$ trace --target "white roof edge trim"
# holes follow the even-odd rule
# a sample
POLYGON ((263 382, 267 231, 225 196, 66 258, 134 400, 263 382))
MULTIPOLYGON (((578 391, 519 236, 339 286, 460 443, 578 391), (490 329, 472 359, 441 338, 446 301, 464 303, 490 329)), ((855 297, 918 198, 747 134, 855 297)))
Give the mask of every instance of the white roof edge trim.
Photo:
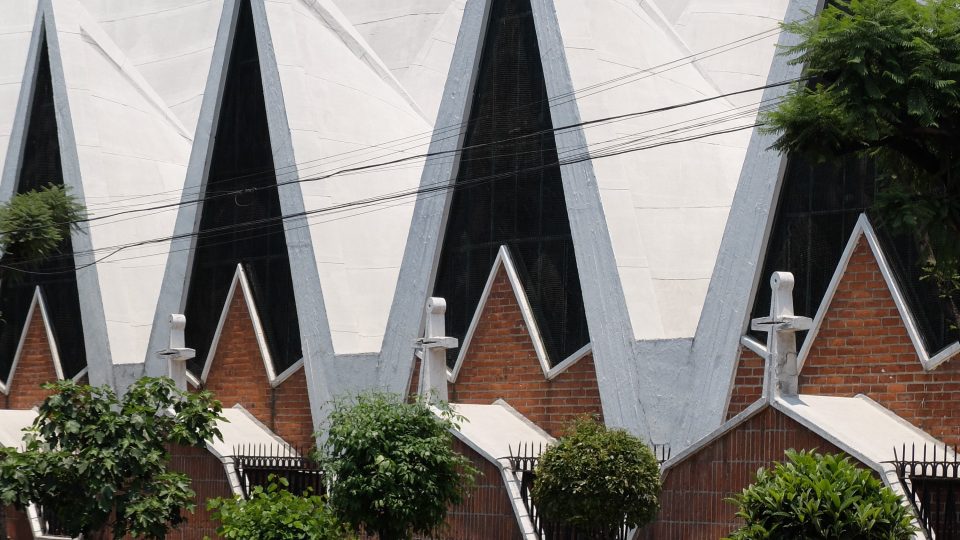
POLYGON ((549 359, 531 307, 524 290, 507 245, 501 245, 493 264, 473 317, 460 347, 456 362, 452 370, 448 370, 448 379, 449 383, 455 383, 457 379, 473 337, 479 324, 481 316, 491 293, 493 283, 500 268, 504 269, 519 306, 523 319, 537 355, 544 376, 547 380, 551 380, 567 370, 588 354, 592 349, 589 343, 553 367, 550 367, 549 359))
POLYGON ((77 374, 72 377, 72 380, 75 382, 79 381, 83 376, 88 374, 88 367, 84 367, 84 368, 80 370, 77 374))
POLYGON ((195 375, 188 369, 186 372, 186 380, 196 388, 200 387, 201 383, 200 379, 195 375))
MULTIPOLYGON (((26 338, 35 313, 38 308, 44 325, 45 332, 53 361, 55 372, 59 381, 64 379, 63 371, 52 330, 49 321, 41 289, 37 285, 30 306, 27 312, 23 329, 20 336, 15 354, 5 383, 0 383, 0 389, 5 395, 9 393, 18 364, 23 352, 26 338)), ((73 380, 77 380, 87 370, 86 366, 81 372, 76 375, 73 380)))
POLYGON ((72 537, 46 534, 43 530, 43 526, 40 517, 38 507, 35 503, 31 503, 27 508, 26 512, 28 521, 30 525, 31 531, 35 540, 77 540, 72 537))
POLYGON ((761 412, 769 405, 769 401, 764 398, 760 398, 738 414, 726 421, 717 429, 703 437, 674 456, 662 464, 661 470, 665 473, 676 465, 732 430, 743 422, 761 412))
POLYGON ((244 270, 242 264, 238 264, 233 280, 227 294, 221 314, 204 366, 199 382, 206 383, 219 342, 238 284, 241 291, 248 310, 261 356, 271 387, 275 387, 288 378, 299 368, 303 366, 303 357, 278 376, 273 369, 273 364, 260 318, 252 294, 251 289, 244 270))
POLYGON ((741 345, 753 352, 762 358, 766 358, 768 351, 765 345, 759 342, 759 341, 748 335, 742 335, 740 341, 741 345))
POLYGON ((868 217, 861 213, 853 230, 825 294, 816 313, 812 328, 804 342, 798 355, 798 368, 801 372, 841 281, 845 274, 849 263, 860 238, 865 238, 872 252, 916 351, 924 371, 932 371, 945 362, 960 353, 960 342, 954 342, 931 357, 927 351, 911 311, 902 293, 868 217))

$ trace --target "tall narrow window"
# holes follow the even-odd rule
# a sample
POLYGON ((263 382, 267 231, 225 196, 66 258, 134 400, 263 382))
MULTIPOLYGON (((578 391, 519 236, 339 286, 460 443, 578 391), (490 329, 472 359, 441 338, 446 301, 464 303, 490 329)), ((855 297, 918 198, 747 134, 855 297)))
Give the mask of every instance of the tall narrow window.
MULTIPOLYGON (((434 295, 446 298, 448 330, 462 340, 477 308, 485 284, 501 244, 507 246, 515 262, 551 362, 558 363, 590 342, 588 332, 547 94, 532 12, 529 0, 494 0, 475 84, 473 100, 441 254, 434 295)), ((448 361, 455 362, 457 351, 450 351, 448 361)))
POLYGON ((249 0, 241 2, 229 61, 209 169, 190 281, 186 310, 188 343, 198 351, 190 368, 196 373, 200 372, 210 350, 219 319, 238 264, 242 266, 249 280, 275 370, 281 372, 301 358, 300 334, 268 125, 254 25, 249 0))
MULTIPOLYGON (((2 263, 25 271, 6 273, 0 288, 0 376, 6 378, 17 350, 29 309, 37 287, 42 291, 46 304, 49 323, 66 377, 72 377, 86 367, 86 355, 72 243, 69 234, 58 248, 57 253, 42 260, 19 261, 5 255, 2 263)), ((23 193, 50 185, 63 186, 63 176, 50 66, 46 37, 42 35, 37 69, 20 166, 18 171, 16 193, 23 193)))

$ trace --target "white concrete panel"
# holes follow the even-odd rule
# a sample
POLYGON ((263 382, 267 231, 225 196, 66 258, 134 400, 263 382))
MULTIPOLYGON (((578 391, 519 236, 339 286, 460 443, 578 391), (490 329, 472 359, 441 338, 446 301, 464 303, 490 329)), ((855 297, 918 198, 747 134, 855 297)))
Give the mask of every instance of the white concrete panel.
MULTIPOLYGON (((754 123, 756 107, 742 107, 760 101, 760 92, 748 94, 741 102, 718 97, 723 91, 702 67, 683 60, 691 51, 669 21, 671 16, 648 2, 556 0, 555 4, 580 115, 586 121, 672 106, 706 98, 718 98, 708 102, 586 127, 584 132, 603 200, 604 212, 636 339, 693 337, 722 234, 742 166, 750 131, 672 144, 663 144, 754 123)), ((561 159, 583 156, 584 148, 561 148, 561 159)), ((769 57, 755 61, 769 66, 769 57)))
POLYGON ((80 0, 104 30, 176 115, 192 135, 196 125, 201 102, 209 71, 223 0, 80 0))
MULTIPOLYGON (((309 179, 359 165, 386 161, 425 151, 407 144, 399 146, 383 143, 427 133, 430 127, 392 77, 381 72, 363 43, 348 28, 336 27, 335 6, 297 0, 268 2, 266 11, 283 93, 282 97, 290 130, 299 179, 309 179)), ((363 171, 299 184, 306 212, 320 211, 308 218, 334 349, 337 354, 377 351, 381 343, 410 224, 413 197, 332 211, 330 207, 417 188, 423 163, 413 162, 383 170, 363 171)))
POLYGON ((30 410, 22 410, 4 409, 0 411, 0 446, 11 448, 23 448, 23 429, 31 425, 38 415, 36 411, 30 410))
POLYGON ((32 30, 36 16, 37 0, 0 0, 0 63, 0 172, 3 169, 18 104, 18 100, 25 71, 32 30))
MULTIPOLYGON (((82 190, 92 217, 104 216, 133 203, 149 206, 165 199, 159 192, 175 191, 182 188, 190 149, 190 136, 181 123, 97 23, 76 0, 58 0, 53 5, 67 100, 70 108, 70 122, 77 146, 76 153, 82 190)), ((99 261, 96 265, 109 349, 100 354, 116 363, 141 362, 145 356, 150 326, 153 320, 165 265, 167 244, 160 242, 144 247, 130 247, 99 261)), ((91 222, 88 229, 89 239, 98 260, 126 244, 172 235, 176 212, 161 211, 108 218, 91 222)))

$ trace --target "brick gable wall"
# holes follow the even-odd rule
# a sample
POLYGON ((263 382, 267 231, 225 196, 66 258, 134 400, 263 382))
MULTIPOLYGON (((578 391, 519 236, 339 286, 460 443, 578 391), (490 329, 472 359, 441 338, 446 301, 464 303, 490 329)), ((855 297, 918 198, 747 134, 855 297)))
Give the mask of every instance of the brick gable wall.
POLYGON ((40 405, 50 393, 40 387, 43 383, 56 381, 58 378, 55 370, 52 352, 47 336, 45 324, 39 309, 35 309, 31 318, 19 360, 16 366, 11 387, 8 394, 2 402, 5 408, 12 409, 28 409, 40 405))
POLYGON ((727 412, 726 418, 729 419, 738 414, 762 397, 765 363, 764 359, 751 350, 741 346, 739 353, 738 364, 727 412))
MULTIPOLYGON (((559 436, 571 421, 581 415, 592 415, 602 419, 602 411, 598 386, 592 354, 586 356, 551 381, 545 377, 511 285, 504 269, 500 268, 494 281, 456 382, 449 386, 449 401, 476 404, 489 404, 500 398, 553 436, 559 436)), ((409 390, 412 394, 416 391, 419 373, 419 359, 414 364, 409 390)))
POLYGON ((656 521, 638 532, 635 540, 715 540, 727 535, 741 524, 735 516, 735 507, 724 500, 751 484, 758 468, 768 466, 775 461, 783 461, 786 449, 816 450, 822 453, 838 453, 836 447, 772 407, 767 407, 674 466, 665 473, 661 498, 661 508, 656 521))
POLYGON ((309 449, 314 444, 312 419, 304 369, 299 369, 275 388, 271 387, 257 341, 249 311, 241 289, 236 287, 204 388, 213 392, 226 409, 238 403, 288 443, 309 449))
POLYGON ((460 440, 455 438, 454 449, 470 459, 471 463, 479 471, 474 485, 468 492, 463 503, 451 508, 444 526, 439 532, 438 538, 461 540, 518 540, 522 538, 516 518, 499 468, 460 440))
POLYGON ((861 237, 831 303, 800 374, 800 389, 801 393, 841 396, 865 394, 923 430, 955 447, 960 445, 960 360, 954 357, 928 373, 922 366, 875 258, 865 238, 861 237))
POLYGON ((233 496, 223 463, 206 449, 180 446, 172 446, 170 452, 169 470, 189 475, 191 482, 191 487, 196 493, 196 508, 194 513, 183 512, 188 521, 167 534, 167 538, 173 540, 202 540, 207 537, 212 538, 220 538, 216 534, 217 522, 213 520, 206 508, 207 501, 213 498, 222 497, 229 498, 233 496))

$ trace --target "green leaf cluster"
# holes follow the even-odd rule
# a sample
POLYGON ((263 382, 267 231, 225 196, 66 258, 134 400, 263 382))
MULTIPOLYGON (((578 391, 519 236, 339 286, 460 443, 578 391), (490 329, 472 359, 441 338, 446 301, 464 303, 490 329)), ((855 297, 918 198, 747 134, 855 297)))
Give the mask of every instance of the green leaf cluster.
POLYGON ((960 163, 960 4, 954 0, 834 0, 820 15, 785 25, 785 29, 802 37, 800 43, 785 50, 794 63, 804 65, 811 82, 794 88, 775 110, 763 116, 767 131, 778 135, 773 148, 822 162, 840 164, 846 155, 876 162, 880 189, 876 202, 880 217, 896 232, 913 235, 925 251, 927 275, 935 279, 946 297, 959 289, 957 281, 960 258, 960 163))
POLYGON ((217 530, 217 535, 229 540, 337 540, 352 538, 345 526, 339 522, 322 497, 315 495, 296 496, 287 490, 289 484, 285 478, 269 475, 266 490, 261 486, 254 486, 247 500, 239 497, 231 499, 216 498, 208 501, 208 509, 213 510, 213 518, 221 523, 217 530))
POLYGON ((0 206, 0 249, 4 254, 7 263, 46 257, 57 252, 64 240, 76 226, 76 222, 84 217, 84 208, 69 192, 64 186, 49 185, 38 190, 15 195, 5 204, 0 206))
POLYGON ((804 540, 808 539, 881 540, 905 540, 913 538, 912 515, 896 494, 877 479, 872 472, 856 467, 847 457, 827 454, 787 451, 787 461, 775 464, 772 469, 759 469, 754 483, 730 501, 738 507, 737 515, 747 523, 731 535, 728 540, 804 540))
POLYGON ((548 521, 567 524, 601 538, 614 538, 618 529, 625 523, 630 527, 639 527, 653 520, 659 508, 660 480, 660 467, 652 450, 640 440, 623 430, 606 428, 603 424, 589 418, 584 418, 575 422, 569 432, 541 455, 536 470, 532 494, 534 502, 548 521))
POLYGON ((460 503, 476 474, 468 459, 454 451, 452 432, 462 419, 445 403, 431 404, 424 399, 405 400, 401 395, 368 392, 348 401, 334 401, 327 424, 328 430, 321 457, 333 479, 329 500, 339 517, 356 529, 378 532, 380 540, 409 539, 415 534, 428 534, 443 523, 450 506, 460 503))
POLYGON ((189 393, 178 391, 170 378, 141 378, 121 400, 108 386, 96 387, 61 381, 43 386, 53 392, 40 407, 38 417, 25 434, 25 449, 0 448, 0 504, 12 504, 22 508, 36 502, 72 535, 97 533, 109 527, 117 539, 127 535, 163 539, 169 529, 185 521, 180 509, 194 510, 194 495, 188 476, 167 470, 169 444, 201 446, 206 440, 221 436, 215 422, 221 418, 222 407, 209 392, 189 393))

